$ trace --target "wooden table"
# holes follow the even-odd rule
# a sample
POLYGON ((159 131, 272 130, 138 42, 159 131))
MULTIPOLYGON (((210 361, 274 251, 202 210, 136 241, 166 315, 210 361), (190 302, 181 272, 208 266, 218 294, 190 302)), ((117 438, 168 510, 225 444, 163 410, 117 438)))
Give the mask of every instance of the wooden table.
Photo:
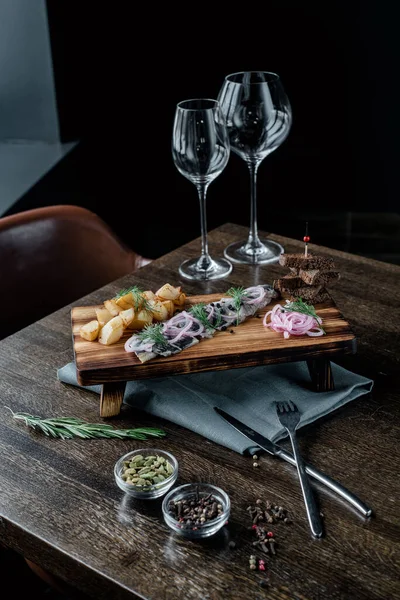
MULTIPOLYGON (((319 487, 319 495, 327 535, 318 541, 311 540, 296 472, 290 465, 266 456, 260 458, 260 469, 253 469, 251 460, 173 424, 135 411, 124 404, 120 415, 111 421, 117 427, 154 425, 164 428, 168 436, 157 443, 177 456, 181 467, 178 483, 204 480, 221 485, 231 497, 232 507, 230 522, 217 537, 201 542, 184 541, 172 534, 162 520, 160 501, 136 502, 128 500, 114 482, 113 467, 117 458, 132 448, 154 445, 154 441, 78 440, 54 440, 29 430, 1 407, 0 432, 0 540, 95 599, 141 598, 163 600, 352 599, 393 599, 400 596, 399 569, 400 522, 399 509, 400 335, 400 267, 324 248, 317 251, 332 256, 343 276, 333 293, 336 303, 351 324, 358 339, 358 354, 339 359, 342 365, 375 380, 373 393, 349 404, 335 414, 300 431, 299 438, 306 459, 335 478, 373 507, 376 515, 367 522, 319 487), (294 522, 290 525, 276 524, 275 533, 279 543, 276 556, 268 560, 268 575, 249 570, 249 555, 253 553, 251 524, 246 508, 260 496, 287 508, 294 522), (261 588, 260 580, 268 578, 268 588, 261 588)), ((70 318, 71 305, 0 342, 0 405, 44 417, 73 416, 98 422, 98 395, 57 382, 56 369, 73 359, 70 318)), ((166 282, 183 286, 189 294, 223 292, 230 286, 269 283, 284 270, 278 265, 249 267, 236 265, 229 279, 213 283, 196 284, 178 279, 178 264, 199 252, 199 240, 195 240, 138 271, 78 301, 75 305, 98 304, 132 282, 151 290, 166 282)), ((246 235, 246 228, 228 224, 210 232, 210 252, 217 254, 229 243, 246 235)), ((288 252, 301 251, 303 243, 272 235, 288 252)))

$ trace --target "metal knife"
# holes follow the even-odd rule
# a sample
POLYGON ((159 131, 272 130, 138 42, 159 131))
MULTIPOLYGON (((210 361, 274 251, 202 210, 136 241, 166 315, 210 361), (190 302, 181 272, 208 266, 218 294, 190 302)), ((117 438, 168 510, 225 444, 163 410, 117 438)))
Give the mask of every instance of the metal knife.
MULTIPOLYGON (((215 411, 240 433, 250 440, 257 446, 271 454, 277 456, 295 466, 297 462, 292 454, 244 424, 218 407, 214 407, 215 411)), ((306 463, 305 466, 306 473, 336 493, 356 508, 363 516, 368 517, 372 516, 372 510, 356 496, 339 483, 315 468, 311 465, 306 463)))

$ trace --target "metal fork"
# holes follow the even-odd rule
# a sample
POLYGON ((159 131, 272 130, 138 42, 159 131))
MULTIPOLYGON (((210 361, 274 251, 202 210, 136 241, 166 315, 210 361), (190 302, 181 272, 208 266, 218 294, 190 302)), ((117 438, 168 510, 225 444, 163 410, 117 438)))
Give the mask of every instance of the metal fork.
POLYGON ((305 470, 305 466, 299 450, 296 434, 296 428, 300 420, 301 415, 297 407, 291 401, 285 402, 276 402, 276 407, 277 415, 281 423, 288 433, 291 441, 301 486, 312 535, 317 538, 321 537, 323 533, 323 529, 319 511, 315 501, 314 495, 307 475, 305 470))

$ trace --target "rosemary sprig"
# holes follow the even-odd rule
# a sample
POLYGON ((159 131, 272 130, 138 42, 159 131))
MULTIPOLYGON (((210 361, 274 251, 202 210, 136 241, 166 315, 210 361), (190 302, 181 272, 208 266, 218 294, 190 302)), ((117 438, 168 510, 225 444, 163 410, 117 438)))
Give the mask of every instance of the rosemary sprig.
POLYGON ((123 289, 118 292, 114 299, 117 299, 127 294, 131 293, 133 298, 134 308, 137 311, 141 306, 141 310, 146 310, 150 311, 152 308, 147 299, 143 295, 144 290, 143 290, 138 286, 135 285, 128 288, 123 289))
POLYGON ((18 420, 22 420, 27 426, 40 431, 50 437, 65 439, 70 439, 76 437, 87 439, 111 438, 122 439, 133 439, 144 440, 150 437, 162 437, 166 435, 163 430, 155 428, 138 428, 119 430, 113 429, 111 425, 99 423, 87 423, 83 420, 70 417, 51 418, 45 419, 25 413, 15 413, 8 407, 4 407, 10 410, 14 418, 18 420))
POLYGON ((313 305, 310 305, 303 301, 300 296, 297 300, 293 301, 286 300, 286 304, 283 307, 284 310, 291 312, 296 312, 310 316, 314 318, 318 323, 325 335, 326 333, 320 324, 322 320, 317 314, 313 305))
POLYGON ((165 337, 163 333, 163 325, 161 322, 156 324, 151 324, 147 325, 140 331, 136 334, 142 342, 151 342, 163 346, 167 346, 168 342, 165 337))

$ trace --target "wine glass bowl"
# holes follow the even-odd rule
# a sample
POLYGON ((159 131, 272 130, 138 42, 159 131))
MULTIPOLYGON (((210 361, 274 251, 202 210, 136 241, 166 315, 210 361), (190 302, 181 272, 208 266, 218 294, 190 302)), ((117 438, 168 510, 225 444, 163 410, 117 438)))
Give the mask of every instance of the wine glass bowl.
POLYGON ((224 118, 217 100, 209 99, 192 99, 179 102, 176 108, 173 128, 172 145, 172 154, 174 163, 179 172, 196 186, 200 203, 200 215, 202 248, 200 257, 184 261, 179 268, 180 275, 193 280, 210 280, 217 279, 227 276, 232 270, 232 264, 225 258, 212 258, 208 251, 206 212, 206 197, 208 186, 224 169, 228 162, 230 154, 230 146, 224 118))
POLYGON ((281 245, 268 239, 262 240, 258 237, 257 220, 257 205, 256 188, 258 167, 265 158, 282 144, 289 134, 292 121, 291 107, 279 76, 274 73, 263 71, 245 71, 227 75, 218 96, 229 136, 231 149, 247 163, 250 172, 251 182, 250 229, 248 240, 233 243, 225 249, 224 255, 234 262, 252 264, 265 264, 275 262, 279 259, 279 255, 284 251, 281 245))

